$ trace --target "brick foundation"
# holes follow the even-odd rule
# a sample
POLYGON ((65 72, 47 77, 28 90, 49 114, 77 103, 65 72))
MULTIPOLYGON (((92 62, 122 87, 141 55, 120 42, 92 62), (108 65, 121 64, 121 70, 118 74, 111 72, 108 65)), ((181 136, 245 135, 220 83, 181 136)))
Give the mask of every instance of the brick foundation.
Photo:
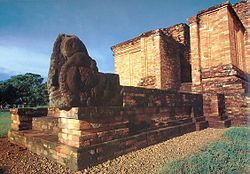
POLYGON ((31 151, 49 158, 69 167, 74 170, 79 170, 87 167, 132 151, 155 144, 180 135, 197 130, 203 129, 207 127, 207 122, 203 116, 202 101, 202 95, 198 94, 180 93, 172 91, 162 90, 155 90, 132 87, 123 87, 123 106, 115 106, 111 107, 107 106, 99 107, 77 107, 73 108, 68 111, 49 108, 48 116, 43 115, 48 112, 43 109, 42 111, 29 109, 15 109, 11 111, 13 122, 19 118, 29 118, 27 119, 18 119, 21 126, 29 120, 29 126, 24 129, 17 129, 13 123, 8 135, 10 142, 26 147, 31 151))

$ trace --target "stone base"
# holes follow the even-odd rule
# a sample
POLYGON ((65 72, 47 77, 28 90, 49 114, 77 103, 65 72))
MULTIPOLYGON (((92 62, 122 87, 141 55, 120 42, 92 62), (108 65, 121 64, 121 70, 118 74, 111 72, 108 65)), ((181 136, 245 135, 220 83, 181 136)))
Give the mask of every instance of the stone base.
POLYGON ((227 128, 231 126, 231 124, 232 118, 228 118, 221 120, 217 118, 213 118, 209 117, 211 118, 207 118, 207 122, 208 120, 209 127, 214 128, 227 128))
POLYGON ((208 120, 207 122, 204 116, 200 116, 202 117, 193 117, 192 119, 195 124, 196 130, 197 131, 198 131, 208 128, 208 120))
POLYGON ((90 146, 81 148, 74 147, 63 144, 58 141, 58 136, 49 134, 38 130, 28 130, 18 131, 10 130, 8 134, 10 142, 14 143, 27 148, 31 151, 38 154, 46 157, 68 167, 73 170, 77 171, 97 164, 102 162, 106 160, 109 160, 132 151, 134 151, 169 139, 178 136, 191 132, 195 131, 196 129, 195 123, 191 122, 175 126, 153 130, 136 134, 106 142, 95 145, 90 146))
POLYGON ((195 124, 196 126, 196 130, 198 131, 208 128, 208 121, 203 121, 199 122, 195 124))
POLYGON ((74 107, 67 111, 54 108, 47 109, 47 116, 39 110, 29 109, 17 109, 11 110, 13 124, 12 124, 8 135, 11 142, 27 148, 33 152, 46 157, 70 168, 73 170, 81 170, 88 167, 119 156, 166 140, 190 132, 203 129, 208 126, 202 111, 202 96, 198 94, 183 93, 161 90, 147 90, 139 88, 127 87, 124 92, 124 106, 106 106, 84 107, 74 107), (24 124, 28 126, 23 129, 24 124))

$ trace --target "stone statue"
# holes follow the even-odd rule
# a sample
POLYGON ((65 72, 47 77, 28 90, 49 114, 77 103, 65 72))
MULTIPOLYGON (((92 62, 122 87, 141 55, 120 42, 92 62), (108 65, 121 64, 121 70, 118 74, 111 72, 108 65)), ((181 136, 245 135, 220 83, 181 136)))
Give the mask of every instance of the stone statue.
POLYGON ((106 105, 122 105, 122 97, 120 93, 121 89, 118 75, 113 74, 109 74, 99 73, 97 68, 96 63, 89 55, 87 50, 85 46, 79 38, 71 35, 61 34, 56 40, 51 58, 50 68, 49 70, 48 81, 49 103, 50 107, 55 107, 67 110, 73 107, 95 106, 106 105))

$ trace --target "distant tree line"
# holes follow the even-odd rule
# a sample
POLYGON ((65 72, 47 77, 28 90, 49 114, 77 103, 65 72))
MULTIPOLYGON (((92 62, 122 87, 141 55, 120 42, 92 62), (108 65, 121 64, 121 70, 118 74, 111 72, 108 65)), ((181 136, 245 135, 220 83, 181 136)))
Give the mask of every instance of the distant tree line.
POLYGON ((0 82, 0 105, 10 104, 11 106, 16 105, 35 106, 48 105, 48 100, 47 83, 42 81, 44 80, 41 76, 41 75, 29 73, 25 73, 27 74, 12 76, 10 79, 3 81, 0 82))

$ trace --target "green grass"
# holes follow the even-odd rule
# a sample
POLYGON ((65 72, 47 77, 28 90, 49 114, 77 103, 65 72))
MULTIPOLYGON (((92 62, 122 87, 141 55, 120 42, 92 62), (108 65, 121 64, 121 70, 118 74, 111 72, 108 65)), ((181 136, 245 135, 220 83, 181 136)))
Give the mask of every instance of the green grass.
POLYGON ((250 128, 242 127, 235 127, 231 128, 224 133, 224 138, 221 140, 210 145, 205 149, 199 153, 192 155, 180 160, 174 161, 169 163, 162 169, 157 174, 175 174, 179 173, 184 174, 239 174, 247 173, 247 168, 249 172, 250 165, 249 167, 250 160, 249 155, 246 153, 250 151, 250 147, 248 142, 250 133, 250 128))
POLYGON ((11 120, 11 116, 9 112, 0 112, 0 137, 4 137, 7 136, 8 130, 10 128, 11 120))

